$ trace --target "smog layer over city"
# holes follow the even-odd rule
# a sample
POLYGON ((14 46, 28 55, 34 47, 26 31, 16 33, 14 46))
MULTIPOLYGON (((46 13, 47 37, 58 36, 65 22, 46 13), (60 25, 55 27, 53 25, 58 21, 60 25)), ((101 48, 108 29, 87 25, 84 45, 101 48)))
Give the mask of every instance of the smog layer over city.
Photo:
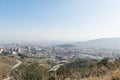
POLYGON ((120 80, 120 23, 120 0, 0 0, 0 80, 120 80))

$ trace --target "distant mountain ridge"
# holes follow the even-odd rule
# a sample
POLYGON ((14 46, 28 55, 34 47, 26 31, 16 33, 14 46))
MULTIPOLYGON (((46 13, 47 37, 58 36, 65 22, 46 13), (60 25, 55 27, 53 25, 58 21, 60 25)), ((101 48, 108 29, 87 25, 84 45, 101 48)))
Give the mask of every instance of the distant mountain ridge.
POLYGON ((102 39, 89 40, 90 41, 80 42, 75 43, 79 46, 84 47, 97 48, 102 48, 115 49, 120 49, 120 38, 100 38, 102 39))
POLYGON ((63 44, 61 45, 57 45, 57 47, 61 47, 65 48, 76 47, 74 44, 63 44))

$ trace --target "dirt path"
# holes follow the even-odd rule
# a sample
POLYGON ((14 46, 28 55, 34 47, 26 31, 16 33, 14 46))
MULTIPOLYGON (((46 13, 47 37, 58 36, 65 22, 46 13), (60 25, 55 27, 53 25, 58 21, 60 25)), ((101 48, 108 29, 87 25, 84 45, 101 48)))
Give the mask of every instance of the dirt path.
MULTIPOLYGON (((13 69, 17 68, 22 62, 19 60, 15 60, 17 61, 17 65, 16 63, 12 68, 13 69)), ((10 80, 12 78, 10 77, 6 78, 2 80, 10 80)))
POLYGON ((18 63, 13 66, 12 69, 14 69, 18 67, 22 62, 20 60, 16 60, 18 63))

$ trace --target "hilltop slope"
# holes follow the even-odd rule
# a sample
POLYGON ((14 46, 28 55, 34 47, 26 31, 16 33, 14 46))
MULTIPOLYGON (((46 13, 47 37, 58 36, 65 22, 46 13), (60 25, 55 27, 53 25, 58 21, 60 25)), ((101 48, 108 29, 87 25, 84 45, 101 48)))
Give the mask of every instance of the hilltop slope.
POLYGON ((13 59, 6 56, 0 56, 0 75, 6 75, 11 72, 12 68, 12 66, 16 64, 17 62, 13 59))

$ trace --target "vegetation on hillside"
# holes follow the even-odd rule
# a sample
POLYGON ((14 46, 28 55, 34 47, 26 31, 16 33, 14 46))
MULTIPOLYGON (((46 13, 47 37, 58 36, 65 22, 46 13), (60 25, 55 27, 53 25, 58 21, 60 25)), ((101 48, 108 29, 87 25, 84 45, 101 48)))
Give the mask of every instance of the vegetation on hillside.
POLYGON ((0 76, 4 77, 2 78, 7 77, 5 76, 10 74, 12 70, 12 66, 16 64, 17 62, 13 59, 9 57, 5 56, 0 56, 0 76))
POLYGON ((9 73, 10 74, 11 72, 11 77, 15 80, 120 80, 120 59, 116 59, 115 61, 111 61, 106 58, 100 61, 99 61, 92 59, 78 59, 74 61, 67 63, 60 67, 56 72, 52 72, 52 74, 47 72, 51 67, 55 65, 48 63, 48 61, 44 59, 40 59, 26 58, 22 59, 23 63, 17 68, 12 71, 11 69, 14 64, 16 64, 15 60, 12 58, 4 56, 0 56, 0 75, 5 75, 9 73), (3 64, 4 62, 4 66, 3 64))
MULTIPOLYGON (((114 61, 108 61, 108 59, 104 59, 100 61, 98 61, 90 59, 81 59, 77 60, 73 62, 71 62, 67 64, 60 67, 57 72, 57 80, 80 80, 86 78, 88 78, 92 77, 92 78, 96 77, 100 77, 106 75, 111 72, 113 72, 117 69, 119 69, 120 63, 120 59, 118 59, 114 61)), ((115 78, 119 77, 114 75, 114 79, 113 78, 111 79, 105 79, 107 80, 120 80, 120 78, 118 79, 115 78)), ((95 80, 106 80, 104 79, 96 79, 98 78, 94 79, 95 80)), ((89 80, 91 79, 87 79, 89 80)))
POLYGON ((28 65, 27 64, 23 64, 21 65, 11 73, 11 74, 15 80, 42 80, 46 78, 45 76, 48 76, 47 72, 46 74, 47 70, 47 69, 42 66, 39 65, 39 63, 32 63, 28 65))
POLYGON ((47 72, 51 67, 48 63, 47 65, 47 61, 44 60, 34 59, 33 59, 28 58, 23 60, 24 62, 17 68, 12 71, 11 76, 12 76, 14 80, 48 80, 49 78, 50 77, 48 72, 47 72))

